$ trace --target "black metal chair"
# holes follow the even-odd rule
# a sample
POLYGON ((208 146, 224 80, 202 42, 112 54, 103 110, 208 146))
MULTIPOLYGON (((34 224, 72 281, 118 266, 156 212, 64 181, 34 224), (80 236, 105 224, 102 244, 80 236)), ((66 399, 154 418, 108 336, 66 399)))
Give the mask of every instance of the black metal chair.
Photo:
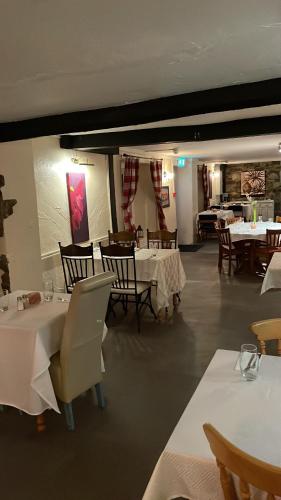
POLYGON ((147 244, 148 248, 152 248, 150 247, 161 249, 176 249, 177 247, 177 229, 174 230, 176 231, 171 232, 167 230, 160 230, 152 232, 147 229, 147 244))
POLYGON ((110 309, 113 310, 113 306, 120 301, 126 314, 128 303, 134 303, 136 310, 138 332, 140 332, 140 314, 141 310, 144 306, 148 306, 155 319, 156 317, 151 300, 151 282, 145 282, 137 281, 136 274, 135 254, 134 245, 127 247, 115 244, 106 246, 102 246, 100 242, 100 249, 103 267, 104 272, 109 271, 115 273, 117 277, 111 288, 110 309))
POLYGON ((220 205, 212 205, 211 207, 210 205, 210 210, 219 210, 221 208, 220 205))
POLYGON ((66 246, 62 246, 60 241, 59 246, 65 282, 67 293, 72 293, 74 285, 79 281, 94 275, 95 274, 94 265, 93 247, 93 243, 87 246, 82 246, 71 244, 66 246))
POLYGON ((136 232, 122 231, 118 231, 120 232, 113 233, 108 230, 108 237, 109 245, 112 244, 116 244, 124 246, 131 246, 132 244, 137 242, 137 239, 136 232))
POLYGON ((216 234, 216 230, 215 226, 217 221, 217 215, 215 214, 199 214, 198 219, 198 235, 200 240, 207 239, 209 235, 214 235, 216 234))
POLYGON ((228 206, 228 210, 232 210, 234 215, 234 217, 242 217, 243 215, 243 209, 242 205, 237 204, 233 204, 228 206))

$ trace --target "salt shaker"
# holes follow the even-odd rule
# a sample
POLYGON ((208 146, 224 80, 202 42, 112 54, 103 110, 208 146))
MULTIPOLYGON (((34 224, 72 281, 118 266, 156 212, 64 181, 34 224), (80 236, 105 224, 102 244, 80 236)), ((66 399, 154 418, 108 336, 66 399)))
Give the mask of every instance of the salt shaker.
POLYGON ((29 303, 29 299, 27 295, 25 294, 21 296, 23 297, 22 298, 24 309, 27 309, 28 308, 30 304, 29 303))
POLYGON ((24 304, 23 299, 20 295, 18 298, 17 296, 17 310, 19 311, 23 311, 24 309, 24 304))

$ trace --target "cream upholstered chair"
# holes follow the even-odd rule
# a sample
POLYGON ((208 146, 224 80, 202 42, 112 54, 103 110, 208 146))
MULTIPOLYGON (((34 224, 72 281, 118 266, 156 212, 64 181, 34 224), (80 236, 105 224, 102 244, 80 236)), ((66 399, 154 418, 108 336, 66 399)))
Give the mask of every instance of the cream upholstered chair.
POLYGON ((77 282, 74 287, 64 327, 60 351, 51 358, 50 374, 56 396, 64 403, 67 425, 70 430, 74 430, 75 424, 72 409, 72 400, 85 391, 95 386, 99 407, 105 407, 101 386, 102 375, 101 368, 101 348, 104 322, 112 283, 117 278, 113 272, 106 272, 77 282))
POLYGON ((277 340, 277 354, 281 357, 281 318, 274 318, 272 319, 263 320, 251 323, 249 327, 251 331, 255 334, 258 340, 260 345, 260 349, 262 354, 266 354, 266 341, 277 340))
MULTIPOLYGON (((274 500, 276 494, 279 498, 281 494, 281 468, 272 465, 257 459, 239 449, 227 440, 210 424, 204 424, 203 428, 210 445, 211 450, 215 456, 220 472, 220 480, 225 500, 237 500, 241 499, 246 500, 251 500, 251 493, 249 484, 260 490, 267 493, 267 500, 274 500), (237 475, 239 479, 239 487, 240 493, 238 497, 235 489, 231 473, 237 475)), ((276 443, 277 447, 280 444, 276 443)))

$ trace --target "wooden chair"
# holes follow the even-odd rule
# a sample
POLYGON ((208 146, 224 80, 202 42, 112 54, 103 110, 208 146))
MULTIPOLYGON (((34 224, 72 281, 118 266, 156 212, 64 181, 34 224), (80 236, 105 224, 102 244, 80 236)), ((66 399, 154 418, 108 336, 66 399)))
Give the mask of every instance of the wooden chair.
POLYGON ((281 223, 281 216, 276 216, 275 222, 277 223, 281 223))
POLYGON ((79 281, 94 275, 95 274, 94 267, 93 247, 93 243, 87 246, 81 246, 73 244, 66 246, 62 246, 60 241, 59 246, 63 270, 65 282, 67 293, 72 293, 74 285, 79 281))
POLYGON ((263 261, 265 268, 269 265, 272 257, 275 252, 281 252, 281 229, 274 230, 276 229, 267 229, 266 234, 266 244, 257 246, 255 250, 256 257, 263 261))
POLYGON ((251 332, 255 334, 259 342, 261 354, 266 354, 266 341, 277 340, 277 355, 281 357, 281 318, 273 318, 275 319, 270 319, 254 322, 250 324, 249 328, 251 332))
POLYGON ((220 210, 221 206, 220 208, 220 205, 212 205, 211 207, 210 205, 210 210, 220 210))
POLYGON ((240 249, 234 247, 231 241, 231 238, 229 228, 220 229, 216 228, 217 233, 219 242, 219 254, 218 265, 219 271, 221 274, 223 260, 228 260, 228 275, 231 275, 232 261, 235 260, 238 268, 239 262, 239 257, 243 257, 240 249))
POLYGON ((130 246, 137 241, 136 232, 122 231, 115 233, 111 233, 108 229, 108 237, 109 245, 113 244, 117 244, 123 246, 130 246))
POLYGON ((134 245, 128 247, 117 245, 102 246, 100 242, 100 249, 102 258, 103 270, 105 271, 110 271, 116 274, 117 278, 114 282, 111 289, 111 299, 110 308, 118 302, 122 303, 125 314, 127 310, 128 303, 134 303, 136 311, 138 332, 140 332, 140 315, 141 309, 145 306, 149 308, 155 319, 156 319, 156 315, 153 309, 151 299, 151 282, 145 282, 137 281, 136 274, 135 254, 134 245))
POLYGON ((171 232, 167 230, 160 230, 152 232, 147 229, 147 242, 148 248, 168 249, 177 248, 177 230, 176 228, 174 232, 171 232))
POLYGON ((232 210, 233 211, 234 217, 239 217, 243 216, 243 209, 242 205, 230 205, 228 208, 228 210, 232 210))
MULTIPOLYGON (((272 465, 262 461, 244 452, 227 440, 210 424, 204 424, 203 428, 211 449, 216 458, 217 465, 220 471, 220 480, 225 500, 251 500, 250 485, 268 494, 266 499, 272 500, 281 495, 281 468, 272 465), (239 496, 237 495, 231 473, 239 477, 239 496)), ((276 443, 277 447, 280 444, 276 443)))
POLYGON ((215 214, 199 214, 198 218, 197 227, 198 236, 200 240, 207 239, 209 235, 214 235, 216 230, 215 229, 215 224, 217 221, 217 215, 215 214))

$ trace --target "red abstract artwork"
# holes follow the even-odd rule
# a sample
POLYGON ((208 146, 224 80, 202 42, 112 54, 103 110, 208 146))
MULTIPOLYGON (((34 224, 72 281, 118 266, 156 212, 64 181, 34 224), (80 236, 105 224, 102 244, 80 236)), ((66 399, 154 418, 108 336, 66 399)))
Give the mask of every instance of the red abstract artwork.
POLYGON ((83 242, 89 240, 89 229, 88 224, 87 203, 86 194, 85 173, 66 173, 69 204, 72 239, 73 243, 78 243, 83 242))

